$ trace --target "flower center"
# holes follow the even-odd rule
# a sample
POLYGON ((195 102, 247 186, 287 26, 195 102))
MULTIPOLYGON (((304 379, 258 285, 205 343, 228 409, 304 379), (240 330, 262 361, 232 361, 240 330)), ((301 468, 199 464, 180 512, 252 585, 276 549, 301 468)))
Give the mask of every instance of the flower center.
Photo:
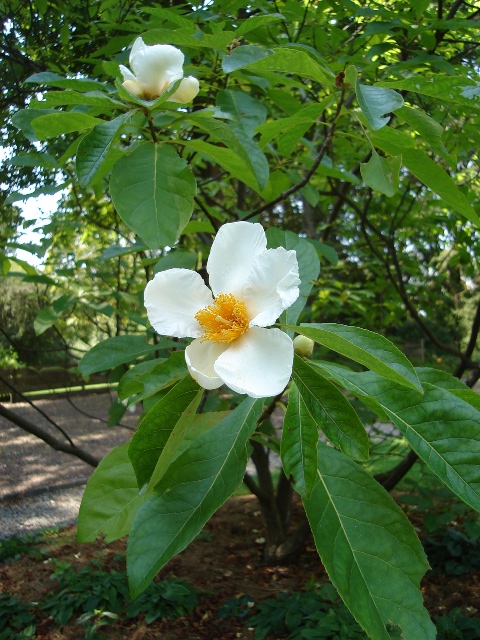
POLYGON ((213 304, 197 312, 195 317, 204 330, 204 334, 201 339, 202 341, 209 340, 216 342, 229 343, 241 336, 248 329, 249 321, 245 303, 236 299, 234 295, 230 294, 219 294, 216 298, 213 304))

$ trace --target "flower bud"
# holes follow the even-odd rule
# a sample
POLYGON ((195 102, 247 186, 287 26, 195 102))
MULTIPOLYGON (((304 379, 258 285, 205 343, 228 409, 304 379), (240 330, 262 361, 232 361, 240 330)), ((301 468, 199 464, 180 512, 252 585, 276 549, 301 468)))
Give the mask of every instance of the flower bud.
POLYGON ((199 91, 199 83, 197 79, 191 76, 183 79, 183 72, 184 54, 178 49, 170 45, 161 44, 153 45, 146 45, 140 36, 134 42, 129 59, 131 70, 120 64, 120 70, 123 76, 123 86, 132 95, 148 100, 154 100, 175 83, 181 79, 181 83, 174 94, 167 100, 185 104, 192 101, 199 91))
POLYGON ((309 357, 312 355, 314 346, 314 341, 308 337, 301 335, 297 335, 293 341, 294 349, 296 354, 302 357, 309 357))

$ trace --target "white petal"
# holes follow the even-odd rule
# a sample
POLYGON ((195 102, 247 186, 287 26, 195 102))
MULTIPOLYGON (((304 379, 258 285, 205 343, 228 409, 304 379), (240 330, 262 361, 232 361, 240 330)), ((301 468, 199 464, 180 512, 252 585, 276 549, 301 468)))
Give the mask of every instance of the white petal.
POLYGON ((183 79, 182 80, 178 88, 174 93, 167 101, 171 101, 183 104, 186 104, 190 102, 195 98, 198 93, 199 89, 199 81, 195 77, 191 76, 183 79))
POLYGON ((176 337, 198 337, 203 335, 203 329, 194 316, 201 309, 212 304, 213 299, 210 291, 199 274, 191 270, 174 268, 160 272, 146 286, 144 298, 148 317, 151 324, 159 334, 176 337))
POLYGON ((251 325, 266 326, 273 324, 284 310, 293 304, 300 294, 298 286, 300 282, 296 252, 292 250, 288 251, 282 247, 274 249, 269 249, 256 257, 246 280, 242 298, 246 305, 251 325))
POLYGON ((158 95, 172 82, 183 77, 183 70, 184 54, 178 49, 170 45, 156 45, 150 46, 143 44, 138 46, 135 50, 138 38, 130 55, 130 65, 139 81, 143 83, 149 90, 153 94, 158 95))
POLYGON ((242 293, 246 278, 257 255, 265 251, 267 243, 265 233, 262 226, 257 223, 240 222, 224 224, 218 232, 213 242, 207 264, 207 271, 209 275, 209 284, 215 296, 221 293, 232 294, 238 297, 242 293))
POLYGON ((137 82, 137 78, 135 76, 128 68, 123 65, 119 65, 119 68, 123 76, 124 81, 132 81, 137 82))
POLYGON ((202 342, 198 337, 185 349, 185 358, 190 375, 198 382, 198 384, 206 389, 215 389, 221 386, 223 382, 215 372, 214 367, 215 362, 220 355, 224 352, 228 345, 215 343, 210 341, 206 341, 202 342))
POLYGON ((278 329, 268 329, 257 327, 251 327, 242 337, 231 343, 227 350, 219 356, 214 365, 214 370, 227 386, 238 393, 244 393, 255 398, 260 398, 274 396, 282 392, 288 383, 292 372, 293 358, 293 342, 287 334, 278 329))
POLYGON ((132 62, 134 58, 139 52, 147 47, 142 38, 143 37, 137 37, 134 43, 130 52, 129 60, 130 66, 132 66, 132 62))
POLYGON ((123 82, 123 86, 131 95, 136 96, 142 96, 144 93, 144 87, 136 80, 132 80, 128 79, 123 82))

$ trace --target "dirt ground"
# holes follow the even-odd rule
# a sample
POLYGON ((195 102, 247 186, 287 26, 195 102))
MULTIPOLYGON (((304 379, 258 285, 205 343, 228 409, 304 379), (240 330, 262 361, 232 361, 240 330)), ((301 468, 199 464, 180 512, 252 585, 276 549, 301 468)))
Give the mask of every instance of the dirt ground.
MULTIPOLYGON (((149 625, 137 621, 121 620, 101 629, 101 634, 110 640, 249 640, 253 640, 254 632, 248 626, 248 620, 237 618, 221 619, 218 614, 223 602, 245 595, 254 603, 282 592, 301 591, 307 583, 326 580, 326 575, 310 537, 305 547, 288 565, 268 566, 263 559, 264 527, 258 503, 253 496, 231 498, 211 519, 200 536, 183 552, 171 560, 156 579, 182 578, 201 592, 198 605, 193 612, 174 621, 160 619, 149 625)), ((9 501, 26 504, 26 495, 86 481, 92 470, 88 465, 65 454, 60 454, 5 421, 0 420, 0 497, 10 496, 9 501)), ((47 554, 39 558, 27 554, 17 561, 0 564, 0 589, 27 602, 40 601, 54 586, 51 579, 52 565, 44 561, 47 556, 70 564, 77 569, 89 564, 92 559, 101 559, 105 569, 124 570, 126 540, 107 545, 100 541, 93 544, 78 544, 75 537, 75 527, 71 526, 46 539, 42 546, 47 554)), ((102 456, 112 447, 131 436, 127 429, 106 429, 104 421, 108 413, 109 398, 104 395, 73 398, 76 409, 67 401, 40 401, 56 421, 73 435, 76 442, 102 456)), ((480 568, 462 576, 428 575, 421 584, 426 605, 432 616, 442 615, 459 606, 470 615, 478 617, 480 609, 480 568)), ((77 640, 84 637, 84 631, 74 621, 63 627, 57 627, 51 618, 44 616, 37 619, 37 640, 77 640)), ((31 408, 18 404, 9 407, 33 419, 37 419, 31 408)), ((134 425, 137 416, 130 415, 123 421, 128 425, 134 425)), ((298 505, 295 518, 301 517, 298 505)))
MULTIPOLYGON (((231 498, 212 518, 200 536, 183 552, 171 560, 156 579, 182 578, 201 592, 198 605, 193 612, 174 621, 161 619, 150 625, 136 621, 121 620, 101 629, 102 636, 111 640, 252 640, 255 634, 246 621, 239 618, 221 619, 218 614, 222 603, 244 595, 254 603, 282 592, 301 591, 309 581, 326 581, 326 576, 311 539, 307 543, 304 550, 289 564, 270 566, 264 562, 262 554, 264 529, 257 501, 251 496, 231 498)), ((442 615, 454 607, 467 608, 471 615, 478 615, 480 588, 480 570, 464 576, 431 576, 424 579, 422 589, 426 605, 432 616, 442 615)), ((101 558, 107 569, 124 570, 125 539, 106 546, 102 541, 91 544, 78 544, 75 539, 75 528, 71 527, 50 538, 43 544, 49 555, 61 561, 70 563, 78 569, 95 559, 101 558)), ((20 560, 0 565, 0 586, 3 591, 17 595, 22 601, 39 601, 52 586, 51 578, 52 566, 43 559, 36 560, 27 555, 20 560)), ((73 622, 63 627, 57 626, 46 616, 37 621, 37 640, 77 640, 83 636, 82 628, 73 622)))
MULTIPOLYGON (((56 451, 38 438, 26 432, 0 416, 0 499, 5 500, 51 489, 85 483, 93 470, 90 465, 71 455, 56 451)), ((124 442, 131 436, 131 431, 124 427, 108 428, 106 424, 108 417, 108 409, 113 397, 108 394, 99 394, 36 400, 35 405, 49 416, 59 427, 67 432, 76 444, 100 459, 115 446, 124 442)), ((4 405, 11 411, 20 415, 58 439, 65 441, 64 436, 40 413, 26 402, 4 405)), ((126 413, 122 421, 128 428, 133 428, 140 413, 139 409, 136 413, 126 413)))

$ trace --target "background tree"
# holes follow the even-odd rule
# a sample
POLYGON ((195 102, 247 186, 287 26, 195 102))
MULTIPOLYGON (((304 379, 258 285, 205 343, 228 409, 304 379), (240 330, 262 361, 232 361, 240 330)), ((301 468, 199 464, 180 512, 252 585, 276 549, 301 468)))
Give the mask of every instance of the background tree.
MULTIPOLYGON (((4 111, 15 127, 8 126, 3 138, 15 157, 5 165, 3 181, 12 187, 6 207, 25 197, 15 191, 30 186, 37 192, 66 191, 60 207, 44 230, 45 268, 27 276, 29 281, 42 286, 42 308, 35 322, 38 334, 55 327, 73 355, 107 337, 83 359, 79 369, 85 374, 130 365, 137 354, 139 362, 121 377, 118 390, 121 400, 144 403, 143 430, 159 404, 182 383, 185 367, 176 346, 154 335, 141 310, 144 285, 154 273, 174 267, 196 269, 203 274, 213 235, 224 223, 242 220, 262 222, 271 246, 296 247, 304 283, 301 322, 334 322, 378 332, 400 343, 408 336, 423 336, 429 358, 473 385, 480 376, 476 344, 480 321, 480 307, 476 290, 478 275, 478 129, 475 118, 480 106, 477 72, 479 9, 467 2, 347 2, 257 3, 251 11, 239 3, 220 0, 200 6, 139 2, 92 5, 87 21, 80 3, 8 4, 3 21, 5 56, 8 61, 8 88, 4 111), (147 45, 166 43, 180 47, 186 56, 185 73, 199 77, 201 90, 192 105, 169 108, 169 103, 143 101, 130 95, 121 85, 119 64, 128 64, 128 47, 139 34, 147 45), (157 162, 169 178, 176 162, 195 177, 197 192, 186 194, 188 212, 157 177, 157 162), (154 192, 152 216, 141 219, 135 206, 154 192), (146 167, 145 188, 130 180, 139 167, 146 167), (166 228, 167 208, 179 233, 166 228), (136 195, 123 193, 127 181, 136 195)), ((251 441, 258 480, 245 475, 245 482, 258 497, 268 526, 267 554, 278 557, 292 550, 300 536, 288 534, 292 478, 298 489, 299 478, 283 472, 275 485, 268 469, 269 450, 281 448, 268 421, 280 397, 276 397, 258 415, 258 430, 251 441)), ((395 390, 392 406, 380 404, 384 382, 367 382, 317 359, 312 371, 297 361, 286 419, 291 421, 308 385, 305 380, 320 374, 362 400, 382 418, 400 413, 395 390)), ((420 370, 422 384, 455 391, 470 408, 475 404, 467 388, 420 370)), ((241 397, 204 394, 200 411, 209 414, 240 404, 241 397)), ((424 451, 410 442, 416 452, 379 478, 390 489, 424 451)), ((337 353, 337 366, 353 355, 328 339, 323 343, 316 328, 310 335, 337 353)), ((369 358, 357 361, 396 382, 369 358)), ((373 637, 384 637, 372 621, 360 621, 373 637)), ((346 453, 325 420, 322 426, 334 444, 346 453)), ((317 514, 311 511, 309 517, 315 526, 317 514)))

